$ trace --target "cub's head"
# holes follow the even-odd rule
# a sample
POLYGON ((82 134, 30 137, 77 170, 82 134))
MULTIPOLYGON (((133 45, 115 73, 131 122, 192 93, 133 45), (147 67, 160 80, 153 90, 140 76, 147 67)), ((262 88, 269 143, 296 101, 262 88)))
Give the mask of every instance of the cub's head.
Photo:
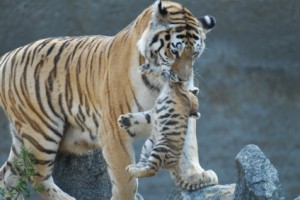
POLYGON ((178 77, 180 80, 184 81, 188 80, 191 75, 194 62, 202 53, 205 47, 204 41, 206 37, 206 33, 210 31, 215 25, 215 19, 210 16, 206 16, 199 18, 194 17, 191 12, 180 4, 168 1, 157 0, 152 7, 152 17, 147 28, 138 42, 138 48, 142 55, 151 63, 158 67, 164 67, 168 66, 178 77))

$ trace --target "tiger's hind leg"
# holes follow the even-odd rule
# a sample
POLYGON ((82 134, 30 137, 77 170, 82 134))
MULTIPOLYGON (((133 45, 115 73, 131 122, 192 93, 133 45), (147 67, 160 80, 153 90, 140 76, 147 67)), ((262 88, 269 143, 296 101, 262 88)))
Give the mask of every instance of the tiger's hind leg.
MULTIPOLYGON (((15 187, 19 183, 20 177, 19 173, 16 169, 14 165, 14 161, 19 158, 20 150, 21 145, 22 147, 22 142, 20 137, 14 132, 12 128, 11 127, 12 141, 12 146, 9 155, 8 159, 1 168, 0 171, 0 186, 4 191, 4 198, 8 197, 9 195, 9 189, 15 187)), ((22 200, 23 198, 22 194, 14 194, 12 197, 17 200, 22 200)))
POLYGON ((18 127, 19 134, 15 132, 16 135, 20 135, 22 143, 32 156, 34 160, 34 168, 36 171, 36 175, 29 178, 33 187, 38 186, 42 186, 42 190, 38 192, 40 196, 44 199, 49 200, 76 200, 64 192, 55 184, 52 177, 52 173, 54 165, 54 161, 58 150, 61 139, 61 136, 63 132, 63 128, 57 127, 51 129, 45 130, 39 129, 40 132, 38 132, 33 128, 27 124, 22 125, 24 126, 18 127), (55 133, 52 131, 55 130, 55 133))

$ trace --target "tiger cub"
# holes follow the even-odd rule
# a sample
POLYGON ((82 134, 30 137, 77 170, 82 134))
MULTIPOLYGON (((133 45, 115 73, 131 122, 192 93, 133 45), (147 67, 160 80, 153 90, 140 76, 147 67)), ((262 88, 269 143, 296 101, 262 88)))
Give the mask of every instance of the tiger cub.
MULTIPOLYGON (((137 178, 155 175, 159 168, 164 168, 169 170, 177 185, 187 189, 196 189, 203 186, 200 184, 190 184, 185 181, 179 179, 179 161, 183 148, 188 125, 188 117, 198 117, 201 115, 197 112, 198 108, 198 100, 196 96, 198 89, 191 91, 187 89, 183 82, 173 82, 177 79, 170 70, 162 70, 161 75, 167 80, 155 104, 153 109, 145 112, 122 114, 118 119, 118 123, 120 127, 126 129, 129 135, 133 137, 135 136, 135 126, 143 124, 151 124, 152 128, 151 135, 146 141, 143 147, 139 163, 129 165, 125 168, 131 175, 137 178)), ((144 73, 159 73, 156 66, 149 64, 145 64, 140 66, 140 70, 144 73)))

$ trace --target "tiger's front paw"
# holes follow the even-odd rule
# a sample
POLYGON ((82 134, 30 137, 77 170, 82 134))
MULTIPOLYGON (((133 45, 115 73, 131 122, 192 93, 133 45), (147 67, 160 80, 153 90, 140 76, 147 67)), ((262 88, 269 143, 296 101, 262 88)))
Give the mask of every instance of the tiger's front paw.
POLYGON ((136 136, 134 135, 136 134, 129 130, 131 127, 133 123, 132 122, 132 118, 133 118, 131 113, 127 113, 129 114, 121 115, 120 115, 118 119, 118 123, 119 127, 125 129, 130 136, 132 137, 136 136))
POLYGON ((202 187, 214 185, 217 185, 218 183, 218 178, 216 174, 213 170, 207 170, 202 173, 202 178, 199 180, 201 180, 203 184, 202 183, 202 187))
POLYGON ((199 184, 200 186, 200 188, 213 185, 217 185, 218 183, 218 178, 216 174, 213 170, 207 170, 199 173, 191 174, 187 173, 189 174, 184 175, 186 181, 192 184, 199 184))

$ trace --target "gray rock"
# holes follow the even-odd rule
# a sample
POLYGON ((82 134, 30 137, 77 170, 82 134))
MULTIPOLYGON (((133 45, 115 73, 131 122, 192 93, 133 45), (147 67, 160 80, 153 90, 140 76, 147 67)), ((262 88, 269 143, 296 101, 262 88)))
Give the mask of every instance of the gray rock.
POLYGON ((300 196, 295 199, 293 200, 300 200, 300 196))
POLYGON ((77 199, 82 200, 103 200, 110 199, 111 195, 111 185, 107 170, 106 164, 101 151, 96 151, 82 156, 78 156, 66 154, 59 153, 56 158, 54 170, 53 175, 55 183, 64 191, 77 199))
MULTIPOLYGON (((87 155, 79 156, 67 154, 59 153, 56 158, 55 163, 53 174, 54 180, 57 185, 65 192, 74 197, 78 200, 110 200, 111 196, 111 190, 112 188, 108 172, 107 171, 107 166, 101 151, 97 150, 98 151, 90 151, 87 155)), ((143 198, 139 193, 135 196, 137 200, 143 200, 143 198)))
POLYGON ((235 191, 235 200, 246 200, 250 199, 257 200, 281 200, 285 199, 283 190, 281 184, 279 180, 278 173, 274 166, 270 162, 263 153, 258 146, 254 145, 248 145, 239 152, 236 158, 236 165, 238 172, 238 178, 235 191))
POLYGON ((206 187, 198 190, 192 191, 181 191, 181 190, 177 188, 172 191, 167 199, 168 200, 233 200, 234 196, 235 184, 231 184, 227 185, 219 185, 206 187))

